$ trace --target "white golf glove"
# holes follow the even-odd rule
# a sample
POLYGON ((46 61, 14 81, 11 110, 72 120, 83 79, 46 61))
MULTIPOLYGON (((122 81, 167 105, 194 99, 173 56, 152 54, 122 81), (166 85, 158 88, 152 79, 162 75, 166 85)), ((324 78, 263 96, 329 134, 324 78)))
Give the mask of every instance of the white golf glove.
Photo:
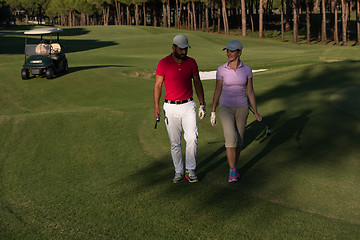
POLYGON ((204 103, 205 104, 200 104, 199 110, 198 113, 200 119, 203 119, 205 117, 206 113, 206 109, 205 108, 206 104, 204 103))
POLYGON ((215 112, 211 112, 210 119, 211 125, 214 126, 216 125, 216 113, 215 112))

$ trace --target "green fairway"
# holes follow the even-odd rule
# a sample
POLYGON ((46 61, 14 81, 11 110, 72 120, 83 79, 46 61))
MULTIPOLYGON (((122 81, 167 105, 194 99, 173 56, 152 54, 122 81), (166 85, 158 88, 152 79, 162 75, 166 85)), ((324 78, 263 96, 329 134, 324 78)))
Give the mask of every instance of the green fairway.
POLYGON ((283 43, 274 40, 224 35, 164 28, 125 26, 94 26, 90 27, 65 28, 62 37, 71 72, 50 80, 42 78, 21 79, 21 70, 24 60, 24 32, 27 28, 0 31, 0 239, 360 239, 360 139, 360 84, 360 48, 283 43), (272 131, 272 136, 266 137, 262 125, 249 115, 244 150, 240 157, 241 181, 232 185, 227 182, 228 167, 221 124, 211 127, 209 114, 216 80, 203 80, 208 116, 198 121, 199 134, 197 174, 201 181, 195 185, 185 181, 175 184, 171 183, 174 171, 170 153, 170 145, 163 121, 154 130, 153 95, 154 73, 159 60, 171 52, 172 38, 179 33, 187 35, 191 47, 187 54, 197 60, 200 71, 213 71, 227 60, 222 48, 232 39, 239 39, 244 45, 242 60, 254 69, 269 69, 264 72, 254 73, 254 84, 259 111, 272 131))

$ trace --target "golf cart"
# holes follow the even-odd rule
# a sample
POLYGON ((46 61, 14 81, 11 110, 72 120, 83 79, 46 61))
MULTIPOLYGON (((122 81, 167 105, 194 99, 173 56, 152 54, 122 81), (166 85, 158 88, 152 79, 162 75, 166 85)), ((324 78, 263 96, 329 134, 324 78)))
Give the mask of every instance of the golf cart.
POLYGON ((68 65, 66 57, 59 42, 59 33, 63 31, 62 29, 54 28, 42 28, 38 29, 30 30, 24 32, 25 36, 25 62, 21 71, 21 75, 23 80, 29 79, 30 73, 35 76, 41 76, 45 75, 47 79, 52 79, 55 74, 63 72, 66 73, 68 72, 68 65), (40 42, 36 44, 29 44, 30 40, 34 41, 34 38, 29 37, 35 35, 40 36, 40 42), (57 37, 55 40, 52 35, 56 33, 57 37))

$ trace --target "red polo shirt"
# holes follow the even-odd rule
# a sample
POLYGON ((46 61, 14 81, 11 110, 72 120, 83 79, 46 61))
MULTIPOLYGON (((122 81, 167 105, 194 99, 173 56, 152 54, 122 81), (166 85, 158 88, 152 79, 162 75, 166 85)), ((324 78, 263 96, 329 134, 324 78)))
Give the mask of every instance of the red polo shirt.
POLYGON ((156 75, 162 76, 164 77, 165 95, 165 99, 173 101, 178 100, 185 100, 193 96, 192 79, 194 75, 198 75, 199 73, 198 67, 194 58, 188 57, 180 63, 176 63, 171 54, 170 55, 160 60, 157 67, 156 71, 156 75))

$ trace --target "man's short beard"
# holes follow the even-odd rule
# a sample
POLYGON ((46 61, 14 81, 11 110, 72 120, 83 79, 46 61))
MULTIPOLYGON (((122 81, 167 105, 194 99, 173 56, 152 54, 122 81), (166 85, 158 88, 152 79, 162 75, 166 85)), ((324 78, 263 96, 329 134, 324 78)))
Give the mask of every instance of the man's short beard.
POLYGON ((186 59, 186 54, 178 54, 175 50, 174 52, 174 56, 179 59, 184 60, 186 59))

